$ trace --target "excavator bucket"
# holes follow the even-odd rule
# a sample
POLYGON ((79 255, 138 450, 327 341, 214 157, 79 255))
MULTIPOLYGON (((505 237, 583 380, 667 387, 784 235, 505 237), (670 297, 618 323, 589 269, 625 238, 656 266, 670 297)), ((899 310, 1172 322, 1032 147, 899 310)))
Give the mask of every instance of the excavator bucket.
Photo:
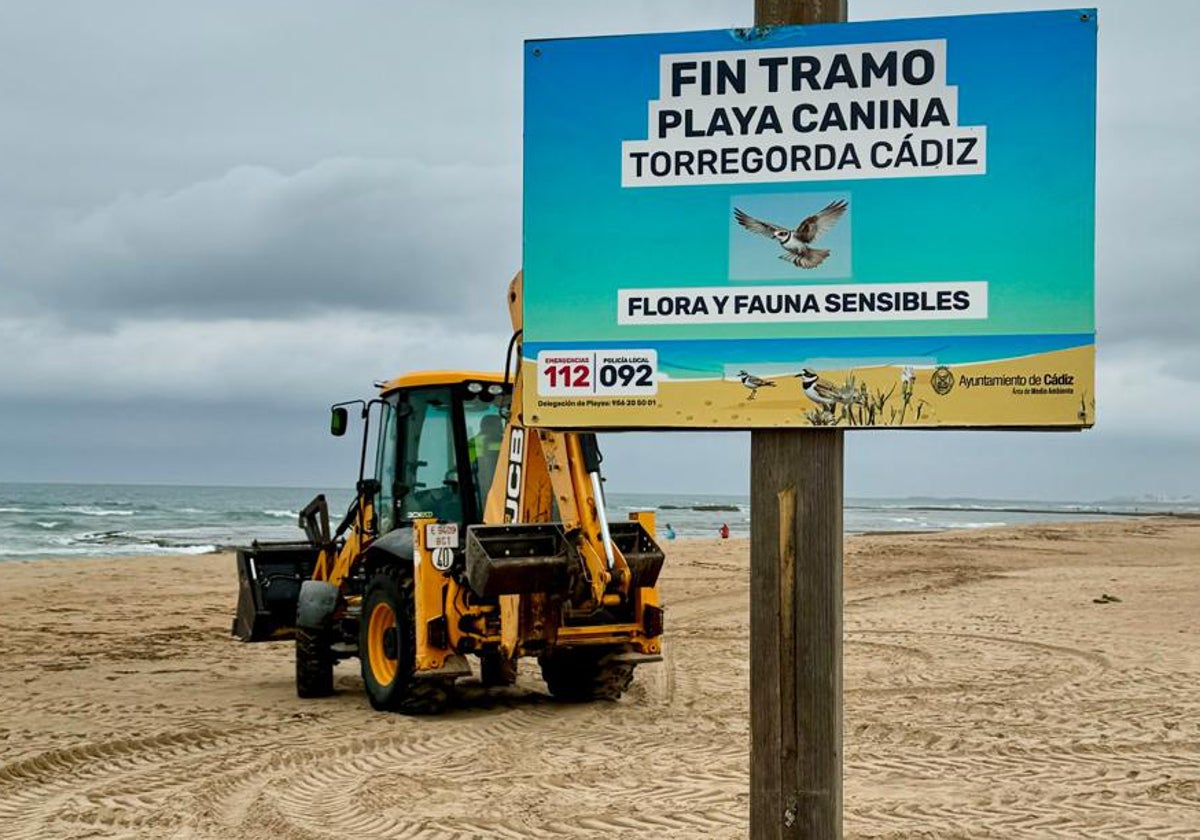
POLYGON ((609 528, 613 543, 623 556, 630 569, 633 588, 655 586, 664 561, 664 553, 640 522, 631 520, 623 522, 611 522, 609 528))
POLYGON ((578 562, 575 552, 559 524, 509 524, 505 525, 478 525, 467 528, 466 555, 466 569, 468 582, 472 590, 481 596, 564 591, 568 584, 570 571, 578 562))

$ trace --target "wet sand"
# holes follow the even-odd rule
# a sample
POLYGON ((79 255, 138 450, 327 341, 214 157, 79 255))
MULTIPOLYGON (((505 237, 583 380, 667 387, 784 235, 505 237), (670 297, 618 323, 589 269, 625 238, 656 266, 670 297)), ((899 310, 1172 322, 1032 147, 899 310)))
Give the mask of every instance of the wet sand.
MULTIPOLYGON (((618 704, 560 705, 547 698, 534 662, 525 661, 517 687, 496 692, 463 684, 453 712, 429 720, 373 713, 362 694, 356 659, 338 666, 336 697, 309 702, 294 697, 290 644, 241 645, 228 636, 237 582, 230 555, 0 563, 0 838, 638 838, 745 838, 748 792, 748 546, 744 540, 671 542, 662 585, 667 612, 667 662, 640 669, 632 691, 618 704)), ((1200 837, 1200 521, 1129 519, 1100 523, 850 538, 846 548, 845 835, 850 838, 1200 837)))

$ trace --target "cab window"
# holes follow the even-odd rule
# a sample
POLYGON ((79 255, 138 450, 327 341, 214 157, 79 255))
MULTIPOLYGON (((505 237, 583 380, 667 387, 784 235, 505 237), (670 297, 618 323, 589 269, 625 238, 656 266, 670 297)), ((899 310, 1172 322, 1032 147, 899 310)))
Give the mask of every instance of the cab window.
POLYGON ((377 448, 376 476, 380 486, 374 507, 378 523, 378 534, 385 534, 395 527, 395 506, 397 470, 397 413, 391 402, 383 402, 381 409, 377 448))
POLYGON ((482 515, 500 455, 508 405, 507 396, 497 398, 473 396, 463 401, 469 461, 472 473, 472 489, 475 499, 477 512, 482 515))
POLYGON ((402 517, 408 519, 427 516, 450 521, 463 522, 461 494, 459 487, 453 420, 453 401, 449 388, 416 390, 407 396, 410 409, 404 426, 402 450, 403 496, 400 507, 402 517))

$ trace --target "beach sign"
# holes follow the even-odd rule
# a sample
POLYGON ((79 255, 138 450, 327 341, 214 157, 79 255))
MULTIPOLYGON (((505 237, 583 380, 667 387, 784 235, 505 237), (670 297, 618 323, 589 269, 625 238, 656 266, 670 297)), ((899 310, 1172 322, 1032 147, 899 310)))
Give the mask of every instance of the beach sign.
POLYGON ((1088 427, 1094 420, 1094 221, 1096 12, 1086 9, 736 30, 529 41, 525 45, 523 414, 526 424, 561 428, 952 427, 1088 427))

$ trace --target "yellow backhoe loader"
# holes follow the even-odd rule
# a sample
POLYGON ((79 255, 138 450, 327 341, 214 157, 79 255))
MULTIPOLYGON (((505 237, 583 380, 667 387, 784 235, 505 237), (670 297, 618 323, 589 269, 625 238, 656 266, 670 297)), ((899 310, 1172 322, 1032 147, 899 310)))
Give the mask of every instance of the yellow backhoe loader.
MULTIPOLYGON (((472 674, 467 655, 477 656, 485 685, 513 683, 519 658, 536 656, 550 694, 563 700, 616 700, 630 686, 636 665, 660 660, 663 613, 656 584, 665 556, 654 540, 652 512, 611 523, 607 517, 600 474, 600 456, 594 433, 526 428, 520 414, 520 363, 514 376, 465 372, 418 372, 381 384, 378 397, 333 406, 330 431, 345 435, 351 406, 364 418, 357 497, 332 533, 325 497, 319 496, 300 513, 307 542, 257 542, 238 551, 239 599, 232 633, 247 642, 295 639, 296 692, 303 698, 332 694, 334 662, 357 655, 367 696, 375 709, 415 714, 435 713, 444 708, 455 679, 472 674), (375 416, 377 428, 373 475, 367 476, 368 427, 375 416)), ((521 274, 509 286, 509 307, 514 330, 509 356, 521 334, 521 274)))

